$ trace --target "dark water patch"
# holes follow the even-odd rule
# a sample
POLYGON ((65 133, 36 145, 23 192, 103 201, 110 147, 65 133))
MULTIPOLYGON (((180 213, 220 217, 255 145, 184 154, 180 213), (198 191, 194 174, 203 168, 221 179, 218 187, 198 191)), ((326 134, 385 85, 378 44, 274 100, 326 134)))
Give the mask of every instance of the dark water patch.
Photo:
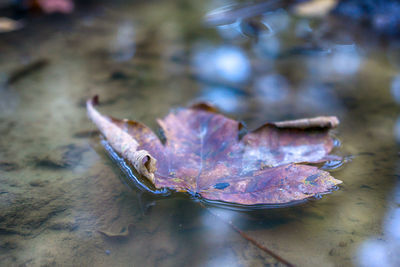
POLYGON ((170 58, 171 62, 175 63, 176 64, 186 65, 191 62, 190 61, 189 53, 186 51, 181 51, 173 54, 170 58))
POLYGON ((5 136, 6 135, 10 134, 13 130, 17 124, 17 122, 15 121, 11 121, 1 120, 0 118, 0 134, 5 136))
POLYGON ((74 231, 78 229, 79 228, 79 224, 72 220, 68 219, 59 219, 52 222, 51 222, 47 228, 51 230, 60 231, 74 231))
POLYGON ((129 77, 125 72, 121 71, 114 71, 110 74, 109 79, 110 81, 125 80, 129 79, 129 77))
POLYGON ((364 184, 359 187, 362 189, 374 190, 371 186, 364 184))
POLYGON ((312 56, 313 57, 319 57, 317 56, 323 57, 328 55, 332 52, 330 51, 332 50, 321 47, 320 47, 299 46, 293 47, 285 51, 283 51, 277 54, 275 53, 266 53, 265 56, 282 60, 283 59, 288 58, 299 57, 303 56, 308 58, 312 56))
POLYGON ((354 156, 376 156, 376 153, 372 152, 360 152, 356 155, 354 156))
POLYGON ((42 197, 39 201, 31 204, 31 200, 22 197, 18 197, 19 204, 14 203, 13 208, 3 209, 0 224, 0 234, 9 235, 14 235, 29 236, 34 234, 52 218, 68 209, 63 202, 62 204, 62 199, 58 200, 46 197, 42 197))
POLYGON ((140 59, 141 57, 141 59, 150 60, 155 60, 160 58, 161 56, 160 54, 152 52, 147 51, 143 51, 139 50, 136 54, 135 57, 140 59))
POLYGON ((50 63, 49 59, 43 58, 42 59, 38 59, 31 62, 12 71, 9 75, 7 80, 7 84, 11 85, 28 76, 35 72, 39 71, 45 67, 50 63))
POLYGON ((45 180, 36 180, 29 182, 29 185, 33 187, 44 187, 49 184, 49 181, 47 180, 43 181, 45 180))
POLYGON ((73 134, 73 137, 76 138, 89 138, 95 136, 97 136, 101 133, 97 130, 88 130, 84 131, 80 131, 73 134))
POLYGON ((17 243, 16 243, 12 241, 1 241, 0 244, 0 251, 3 250, 12 250, 17 248, 18 247, 17 243))
POLYGON ((65 162, 61 161, 57 161, 46 157, 47 158, 36 159, 34 160, 34 164, 37 168, 50 169, 54 170, 68 168, 69 164, 65 162))
POLYGON ((6 161, 0 161, 0 170, 8 172, 15 171, 19 169, 19 165, 17 163, 6 161))
POLYGON ((69 168, 72 169, 81 163, 83 154, 89 150, 89 146, 80 146, 73 144, 69 144, 71 145, 62 146, 53 151, 52 154, 41 157, 34 157, 33 161, 33 165, 37 168, 47 169, 52 170, 56 170, 69 168))

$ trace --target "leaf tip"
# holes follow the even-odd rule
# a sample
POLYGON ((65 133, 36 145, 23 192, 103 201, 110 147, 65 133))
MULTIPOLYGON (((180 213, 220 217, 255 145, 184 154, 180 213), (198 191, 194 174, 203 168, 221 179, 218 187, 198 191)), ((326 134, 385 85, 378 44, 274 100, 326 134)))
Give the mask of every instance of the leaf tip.
POLYGON ((201 110, 213 113, 217 113, 220 111, 215 106, 208 102, 196 102, 198 103, 194 103, 189 107, 192 109, 194 109, 201 110))
POLYGON ((98 95, 94 95, 91 100, 91 103, 94 105, 98 105, 99 103, 99 96, 98 95))
POLYGON ((89 106, 94 106, 99 104, 99 97, 98 95, 94 95, 91 99, 90 97, 86 102, 86 105, 89 106))
POLYGON ((336 128, 339 124, 340 123, 339 119, 335 116, 321 116, 319 117, 309 118, 293 120, 276 122, 272 123, 271 124, 279 128, 291 128, 302 129, 319 128, 324 129, 336 128))

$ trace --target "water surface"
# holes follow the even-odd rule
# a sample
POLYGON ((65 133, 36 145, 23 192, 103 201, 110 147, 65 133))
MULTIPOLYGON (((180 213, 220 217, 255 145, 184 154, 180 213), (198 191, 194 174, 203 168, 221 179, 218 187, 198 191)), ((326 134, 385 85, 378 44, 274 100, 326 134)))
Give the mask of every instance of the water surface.
POLYGON ((0 180, 0 266, 96 265, 101 266, 273 266, 281 264, 241 237, 226 224, 188 196, 178 194, 165 198, 143 192, 130 184, 121 170, 109 157, 93 124, 87 119, 84 103, 88 97, 98 93, 102 99, 101 111, 105 114, 138 120, 156 129, 155 119, 166 115, 169 110, 199 100, 211 101, 230 117, 244 121, 251 130, 267 120, 279 120, 321 115, 337 115, 342 123, 333 133, 341 144, 336 152, 351 159, 346 164, 331 171, 334 177, 345 182, 334 193, 298 206, 250 211, 226 209, 212 206, 208 208, 287 260, 299 266, 395 266, 400 264, 399 255, 395 253, 400 247, 400 196, 398 143, 400 139, 400 58, 393 41, 382 44, 374 33, 356 28, 345 22, 295 17, 283 9, 259 14, 252 19, 234 20, 215 25, 205 22, 205 14, 233 2, 217 1, 156 1, 100 4, 77 12, 69 17, 52 16, 31 18, 30 23, 20 31, 0 36, 0 180), (47 63, 6 83, 21 67, 39 61, 47 63), (100 232, 123 233, 121 237, 108 237, 100 232))

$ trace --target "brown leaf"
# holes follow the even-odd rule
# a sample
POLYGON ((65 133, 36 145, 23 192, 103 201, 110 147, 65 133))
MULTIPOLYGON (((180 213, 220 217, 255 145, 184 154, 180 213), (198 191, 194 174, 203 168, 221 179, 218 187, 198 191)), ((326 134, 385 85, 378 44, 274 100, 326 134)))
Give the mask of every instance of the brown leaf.
POLYGON ((312 0, 310 1, 300 2, 299 4, 295 6, 294 11, 294 13, 300 16, 313 17, 323 17, 327 15, 336 5, 338 1, 339 0, 312 0))
POLYGON ((74 9, 74 1, 72 0, 33 0, 33 4, 38 6, 46 13, 57 13, 57 12, 66 14, 71 13, 74 9))
POLYGON ((14 31, 19 29, 23 26, 21 22, 5 17, 0 17, 0 33, 2 33, 14 31))
POLYGON ((218 113, 213 107, 203 103, 168 114, 164 119, 158 121, 166 140, 164 145, 148 127, 135 121, 117 119, 101 115, 92 105, 98 102, 96 97, 87 102, 88 115, 104 135, 112 147, 134 166, 138 172, 150 180, 156 188, 167 188, 199 195, 206 199, 249 205, 260 204, 282 204, 305 199, 320 194, 327 193, 341 181, 334 179, 328 172, 320 170, 316 167, 297 163, 318 163, 330 159, 329 154, 335 144, 327 131, 338 124, 337 117, 322 117, 279 123, 269 123, 239 138, 243 125, 218 113))

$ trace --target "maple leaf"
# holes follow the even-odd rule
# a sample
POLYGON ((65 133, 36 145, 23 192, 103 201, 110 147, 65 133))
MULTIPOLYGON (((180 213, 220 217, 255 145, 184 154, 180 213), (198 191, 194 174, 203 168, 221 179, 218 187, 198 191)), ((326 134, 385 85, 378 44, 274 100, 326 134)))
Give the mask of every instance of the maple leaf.
POLYGON ((332 177, 329 173, 314 166, 305 165, 300 163, 319 163, 335 158, 329 154, 335 144, 329 134, 329 129, 337 126, 339 122, 336 117, 320 117, 281 122, 267 123, 255 130, 247 133, 240 138, 244 128, 240 122, 228 118, 218 113, 216 109, 207 104, 201 103, 185 109, 181 109, 169 114, 162 120, 157 120, 165 137, 165 143, 161 142, 157 135, 149 128, 139 122, 128 120, 121 120, 102 115, 93 107, 99 99, 95 97, 87 101, 88 116, 94 122, 116 152, 132 164, 139 173, 151 181, 157 189, 167 188, 200 196, 206 199, 247 205, 264 204, 283 204, 302 200, 316 195, 330 192, 334 187, 342 182, 332 177))

